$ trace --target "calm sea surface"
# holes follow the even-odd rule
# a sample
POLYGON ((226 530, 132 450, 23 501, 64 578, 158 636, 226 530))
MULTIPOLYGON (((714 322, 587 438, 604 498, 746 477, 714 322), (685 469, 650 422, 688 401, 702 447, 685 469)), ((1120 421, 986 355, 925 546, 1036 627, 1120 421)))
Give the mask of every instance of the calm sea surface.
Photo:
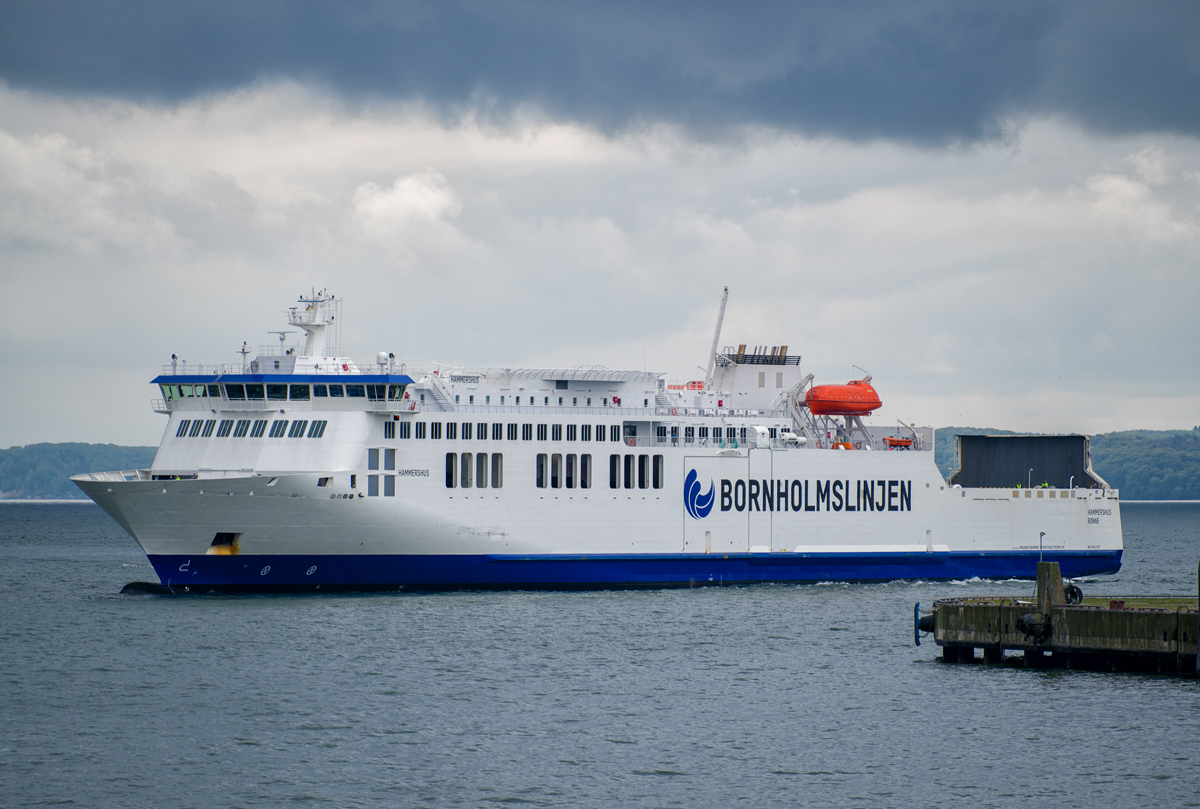
MULTIPOLYGON (((165 598, 117 595, 127 581, 157 579, 134 542, 93 505, 3 504, 0 508, 0 805, 157 806, 484 806, 488 805, 705 807, 752 806, 1200 806, 1200 682, 1168 677, 942 665, 931 639, 918 648, 912 642, 912 604, 954 594, 1031 593, 1025 582, 903 583, 584 593, 483 593, 165 598)), ((1198 504, 1125 504, 1125 567, 1119 575, 1080 582, 1086 594, 1195 593, 1200 540, 1198 504)))

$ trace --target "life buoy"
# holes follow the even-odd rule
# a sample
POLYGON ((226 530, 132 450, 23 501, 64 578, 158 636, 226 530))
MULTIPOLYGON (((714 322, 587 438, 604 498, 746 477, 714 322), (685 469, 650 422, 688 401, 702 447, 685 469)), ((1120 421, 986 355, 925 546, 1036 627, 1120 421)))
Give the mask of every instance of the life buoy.
POLYGON ((636 445, 636 438, 634 437, 629 437, 627 440, 628 446, 633 447, 636 445))
POLYGON ((672 408, 671 411, 671 415, 673 416, 677 415, 677 410, 676 408, 672 408))
POLYGON ((818 439, 815 443, 815 447, 818 449, 822 449, 822 442, 818 439))
POLYGON ((855 449, 860 450, 862 449, 862 443, 863 442, 859 441, 854 443, 856 444, 854 445, 855 449))

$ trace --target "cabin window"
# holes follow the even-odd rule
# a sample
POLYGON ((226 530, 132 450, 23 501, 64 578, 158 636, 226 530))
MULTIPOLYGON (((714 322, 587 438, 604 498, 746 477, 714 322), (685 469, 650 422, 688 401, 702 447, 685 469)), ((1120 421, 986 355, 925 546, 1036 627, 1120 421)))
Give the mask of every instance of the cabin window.
POLYGON ((559 396, 561 397, 558 397, 558 406, 562 407, 563 403, 563 397, 559 396))
POLYGON ((354 474, 350 474, 350 488, 355 490, 356 486, 356 482, 357 476, 354 474))
POLYGON ((492 440, 497 440, 495 441, 503 440, 504 436, 504 425, 499 423, 494 423, 492 426, 492 440))
POLYGON ((567 425, 566 432, 566 441, 575 441, 577 432, 577 425, 571 424, 567 425))
POLYGON ((552 488, 561 488, 562 480, 562 464, 563 458, 561 454, 556 453, 551 455, 551 466, 550 471, 552 488))
POLYGON ((485 405, 490 405, 490 395, 485 395, 485 405))
POLYGON ((446 425, 446 436, 447 440, 457 440, 457 423, 449 422, 446 425))
POLYGON ((702 426, 698 428, 699 432, 699 438, 702 440, 707 440, 709 436, 709 428, 706 426, 702 426))
POLYGON ((548 433, 547 424, 538 424, 537 427, 537 440, 542 441, 547 440, 548 433))
POLYGON ((242 438, 246 436, 250 425, 250 420, 239 420, 236 425, 233 438, 242 438))
POLYGON ((476 428, 476 435, 479 440, 486 440, 488 437, 488 425, 485 423, 479 423, 476 428))
POLYGON ((667 430, 666 426, 661 426, 661 425, 656 428, 657 443, 661 444, 666 443, 667 434, 667 430))
POLYGON ((297 385, 293 384, 289 386, 289 399, 295 401, 310 401, 310 385, 297 385))
POLYGON ((245 386, 241 384, 226 384, 225 386, 226 398, 230 400, 244 400, 246 397, 245 386))
POLYGON ((333 385, 328 386, 330 398, 344 398, 344 393, 343 387, 341 384, 333 385))
POLYGON ((565 479, 566 488, 571 489, 575 488, 576 476, 576 470, 577 456, 574 454, 566 454, 565 479))
POLYGON ((388 399, 391 401, 403 400, 406 385, 402 384, 388 384, 388 399))
POLYGON ((505 397, 506 396, 502 395, 500 397, 500 404, 503 405, 504 405, 505 401, 505 397))
POLYGON ((275 401, 286 401, 288 397, 288 385, 284 384, 266 384, 267 399, 275 401))
POLYGON ((475 484, 477 488, 487 488, 489 467, 488 464, 488 453, 477 453, 476 458, 476 477, 475 484))
POLYGON ((379 496, 379 475, 368 475, 367 480, 368 480, 367 495, 369 497, 375 497, 379 496))
POLYGON ((549 405, 549 397, 547 396, 548 397, 544 397, 544 405, 547 406, 549 405))
POLYGON ((384 449, 384 471, 395 471, 396 467, 396 449, 384 449))
POLYGON ((568 381, 564 380, 555 380, 555 388, 558 390, 564 390, 568 389, 568 381))
POLYGON ((396 476, 392 475, 386 475, 384 478, 384 497, 395 497, 395 486, 396 476))
POLYGON ((776 388, 783 388, 783 372, 776 372, 776 388))
POLYGON ((328 390, 326 385, 320 384, 316 384, 312 386, 312 394, 314 398, 328 398, 328 390))
POLYGON ((415 422, 415 439, 426 439, 426 422, 415 422))
POLYGON ((234 420, 222 420, 217 432, 217 437, 221 438, 228 437, 232 430, 234 424, 234 420))
POLYGON ((469 395, 469 404, 472 405, 474 404, 474 397, 473 395, 469 395))
POLYGON ((728 427, 726 430, 726 438, 729 440, 736 440, 736 428, 732 427, 728 427))
POLYGON ((246 384, 245 388, 246 392, 246 398, 249 400, 263 400, 265 397, 265 387, 261 384, 246 384))
POLYGON ((778 430, 774 426, 768 429, 769 437, 773 440, 777 438, 777 434, 778 430))
POLYGON ((694 443, 695 437, 695 428, 689 426, 684 428, 684 440, 685 444, 689 444, 694 443))
POLYGON ((634 473, 635 461, 635 456, 631 454, 624 456, 624 489, 630 489, 634 488, 634 483, 635 477, 634 473))
POLYGON ((660 454, 653 456, 653 463, 652 476, 653 488, 661 490, 664 486, 664 456, 660 454))
POLYGON ((493 453, 491 456, 491 486, 498 489, 503 487, 503 455, 500 453, 493 453))
POLYGON ((203 422, 200 420, 193 421, 189 436, 194 438, 198 436, 203 427, 203 422))
MULTIPOLYGON (((411 439, 412 423, 407 421, 403 421, 398 423, 399 437, 401 439, 411 439)), ((397 422, 393 421, 394 425, 397 422)))
POLYGON ((327 424, 327 420, 317 420, 312 422, 307 437, 310 438, 322 438, 327 424))
POLYGON ((440 423, 430 423, 430 436, 431 440, 441 440, 442 424, 440 423))
POLYGON ((206 420, 204 424, 204 428, 201 436, 207 438, 211 436, 216 423, 216 420, 206 420))
POLYGON ((395 439, 395 421, 385 421, 383 425, 384 439, 387 440, 395 439))
POLYGON ((644 454, 638 457, 638 488, 645 489, 649 487, 649 456, 644 454))
POLYGON ((533 439, 533 424, 522 424, 522 440, 528 441, 533 439))
POLYGON ((445 482, 447 488, 452 489, 456 487, 457 477, 457 453, 450 452, 446 454, 445 463, 445 482))
POLYGON ((535 484, 537 488, 546 488, 547 484, 547 465, 548 458, 546 454, 537 454, 536 459, 535 484))
POLYGON ((465 489, 471 488, 472 484, 473 462, 472 453, 461 453, 460 466, 461 467, 460 486, 465 489))
POLYGON ((620 442, 620 425, 613 424, 615 425, 610 425, 610 440, 613 442, 620 442))
POLYGON ((620 455, 614 454, 610 456, 610 489, 616 489, 620 488, 620 455))
POLYGON ((379 450, 373 448, 368 450, 368 463, 367 461, 368 470, 373 471, 379 471, 379 450))
POLYGON ((760 371, 758 374, 758 387, 764 388, 766 384, 765 382, 766 372, 760 371))
POLYGON ((742 427, 739 432, 740 432, 740 441, 745 443, 747 439, 747 434, 748 428, 742 427))
POLYGON ((460 398, 458 394, 456 394, 455 397, 455 403, 456 405, 459 404, 460 400, 460 398))
POLYGON ((518 424, 508 424, 507 427, 507 440, 514 441, 518 439, 518 424))
POLYGON ((581 489, 591 489, 591 454, 582 454, 580 457, 580 470, 579 477, 581 489))
POLYGON ((305 436, 305 432, 308 425, 308 420, 297 420, 293 422, 288 434, 288 438, 301 438, 305 436))
POLYGON ((284 437, 288 423, 288 420, 276 420, 272 423, 269 435, 270 438, 284 437))
POLYGON ((591 430, 592 428, 590 424, 585 424, 580 426, 580 441, 591 441, 591 430))
POLYGON ((190 420, 182 420, 179 425, 176 435, 178 437, 186 437, 190 424, 190 420))
POLYGON ((258 438, 263 437, 268 422, 265 420, 255 420, 253 426, 250 438, 258 438))
POLYGON ((552 434, 552 440, 557 441, 561 441, 563 433, 562 426, 561 424, 552 425, 551 436, 552 434))
POLYGON ((328 487, 329 483, 332 481, 332 477, 319 477, 317 484, 318 487, 328 487))
POLYGON ((590 407, 592 403, 592 401, 590 397, 588 397, 586 401, 587 406, 590 407))
POLYGON ((366 394, 366 386, 362 384, 347 384, 345 387, 346 397, 351 398, 365 398, 366 394))
POLYGON ((595 436, 597 441, 601 442, 605 440, 607 431, 604 425, 596 425, 596 432, 595 436))
POLYGON ((472 436, 472 423, 462 423, 461 428, 462 440, 471 440, 472 436))

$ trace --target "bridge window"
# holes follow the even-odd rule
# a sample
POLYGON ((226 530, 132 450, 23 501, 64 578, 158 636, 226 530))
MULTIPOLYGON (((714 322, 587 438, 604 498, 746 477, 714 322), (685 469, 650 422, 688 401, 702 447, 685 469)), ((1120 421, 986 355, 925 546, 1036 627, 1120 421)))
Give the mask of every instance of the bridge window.
POLYGON ((263 436, 266 430, 267 420, 255 420, 253 426, 250 438, 259 438, 263 436))
POLYGON ((491 484, 492 488, 502 488, 503 484, 503 455, 500 453, 493 453, 491 456, 491 484))
POLYGON ((250 425, 250 420, 239 420, 236 425, 233 437, 238 438, 242 438, 246 436, 250 425))
POLYGON ((367 399, 375 401, 381 401, 385 399, 387 386, 383 384, 369 384, 364 387, 366 387, 367 399))
POLYGON ((317 420, 312 422, 307 435, 308 438, 322 438, 327 424, 327 420, 317 420))
POLYGON ((582 454, 580 457, 580 489, 591 489, 591 465, 592 456, 589 454, 582 454))
POLYGON ((452 489, 456 487, 457 479, 457 453, 450 452, 446 454, 445 463, 445 478, 446 488, 452 489))
POLYGON ((234 424, 234 420, 222 420, 217 432, 217 437, 223 438, 229 436, 232 430, 234 424))
POLYGON ((328 398, 328 389, 326 385, 320 384, 314 384, 312 387, 312 394, 314 398, 328 398))
POLYGON ((245 386, 241 384, 226 384, 225 386, 226 398, 230 400, 244 400, 246 397, 245 386))
POLYGON ((293 384, 289 386, 289 399, 295 401, 310 401, 310 385, 299 385, 293 384))
POLYGON ((403 400, 406 385, 402 384, 388 384, 388 399, 391 401, 403 400))
POLYGON ((266 384, 267 400, 286 401, 288 397, 288 385, 284 384, 266 384))
POLYGON ((307 420, 297 420, 293 422, 288 434, 288 438, 297 438, 304 437, 308 422, 307 420))
POLYGON ((329 385, 329 396, 332 398, 344 398, 344 392, 342 384, 332 385, 329 385))
POLYGON ((347 384, 345 387, 346 397, 351 398, 365 398, 366 394, 366 386, 362 384, 347 384))
POLYGON ((270 438, 284 437, 288 423, 288 420, 277 420, 272 423, 269 435, 270 438))
POLYGON ((178 437, 186 437, 190 424, 190 420, 182 420, 179 425, 176 435, 178 437))
POLYGON ((265 397, 265 389, 263 384, 248 384, 245 386, 246 396, 247 400, 263 400, 265 397))

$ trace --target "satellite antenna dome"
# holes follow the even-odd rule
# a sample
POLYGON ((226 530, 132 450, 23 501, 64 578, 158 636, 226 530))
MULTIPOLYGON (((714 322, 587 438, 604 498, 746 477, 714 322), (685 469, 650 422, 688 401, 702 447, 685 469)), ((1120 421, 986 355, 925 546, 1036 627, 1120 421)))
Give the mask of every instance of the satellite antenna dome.
POLYGON ((376 363, 382 366, 387 364, 389 360, 389 353, 385 351, 381 351, 377 353, 376 363))

